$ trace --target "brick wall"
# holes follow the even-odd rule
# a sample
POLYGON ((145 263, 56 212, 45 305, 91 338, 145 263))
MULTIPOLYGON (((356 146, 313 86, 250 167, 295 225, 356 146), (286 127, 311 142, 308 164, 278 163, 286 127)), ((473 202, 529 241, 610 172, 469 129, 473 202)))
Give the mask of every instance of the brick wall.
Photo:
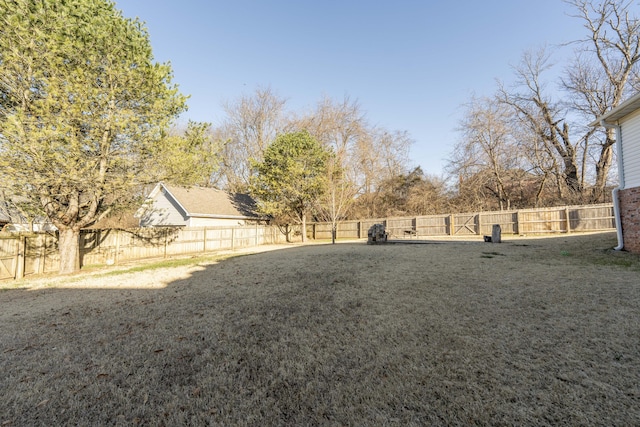
POLYGON ((620 213, 623 235, 624 245, 624 249, 631 252, 640 253, 640 186, 619 191, 620 207, 620 213))

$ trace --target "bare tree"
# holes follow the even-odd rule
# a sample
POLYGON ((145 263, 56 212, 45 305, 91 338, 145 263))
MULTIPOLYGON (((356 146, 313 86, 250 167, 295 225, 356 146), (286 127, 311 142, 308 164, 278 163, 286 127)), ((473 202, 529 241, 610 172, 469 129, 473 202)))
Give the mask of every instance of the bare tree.
POLYGON ((566 69, 560 81, 560 86, 569 96, 554 99, 544 84, 543 74, 550 66, 549 55, 546 49, 533 53, 524 53, 522 62, 515 70, 517 78, 517 88, 509 89, 502 86, 499 91, 502 101, 517 112, 522 122, 535 138, 530 139, 534 146, 535 157, 543 162, 535 166, 547 176, 554 176, 559 197, 565 201, 584 201, 595 202, 603 198, 613 160, 615 136, 612 130, 600 130, 587 126, 595 119, 618 105, 632 92, 640 88, 639 70, 640 52, 640 22, 631 10, 632 0, 607 0, 600 2, 592 0, 564 0, 574 11, 573 17, 581 20, 586 31, 585 38, 569 44, 576 46, 574 59, 566 69))
POLYGON ((407 174, 409 159, 409 150, 413 141, 408 133, 404 131, 395 131, 391 132, 382 128, 372 128, 358 140, 355 153, 357 161, 361 168, 357 183, 359 189, 356 211, 352 214, 357 217, 379 217, 382 213, 380 208, 384 191, 384 183, 399 175, 407 174))
POLYGON ((299 121, 298 126, 308 129, 322 144, 331 149, 334 154, 329 160, 328 167, 327 191, 319 201, 316 210, 319 218, 332 223, 333 230, 332 239, 334 241, 338 222, 345 217, 354 201, 354 197, 358 193, 357 178, 360 173, 360 169, 355 156, 355 148, 359 139, 365 134, 367 126, 358 102, 345 96, 341 102, 337 102, 327 97, 322 99, 313 113, 299 121))
POLYGON ((470 207, 509 209, 513 206, 525 206, 533 203, 531 186, 535 186, 538 180, 519 142, 518 124, 513 122, 513 110, 496 98, 474 98, 467 105, 459 129, 461 139, 455 146, 447 168, 450 173, 457 177, 459 194, 465 193, 466 197, 460 198, 459 202, 465 200, 473 202, 470 207), (474 190, 482 197, 469 197, 474 190), (496 201, 496 206, 488 202, 488 198, 496 201))
POLYGON ((370 126, 357 101, 345 96, 340 102, 327 98, 322 99, 312 113, 296 121, 295 126, 307 130, 326 146, 332 149, 335 155, 330 166, 329 189, 318 209, 318 215, 336 225, 338 219, 347 217, 356 198, 359 200, 356 210, 369 212, 363 216, 373 215, 376 210, 371 207, 378 200, 381 186, 384 181, 407 171, 409 146, 413 143, 407 132, 391 131, 370 126))
POLYGON ((414 186, 410 192, 407 199, 406 206, 407 212, 411 215, 431 215, 447 213, 451 213, 451 206, 447 191, 445 180, 435 175, 424 174, 418 185, 414 186))
POLYGON ((563 167, 553 172, 558 172, 558 192, 565 198, 576 198, 581 196, 583 187, 580 176, 577 152, 579 147, 571 140, 569 124, 567 120, 567 111, 561 103, 552 99, 547 93, 542 76, 543 72, 549 69, 549 55, 545 48, 535 52, 525 52, 521 64, 514 69, 517 77, 516 90, 511 91, 500 85, 498 93, 501 102, 513 108, 523 126, 534 136, 532 140, 538 153, 544 153, 544 157, 551 156, 560 158, 558 163, 563 167))
POLYGON ((277 137, 284 125, 284 109, 286 101, 269 88, 259 88, 251 95, 243 96, 233 102, 225 103, 224 108, 227 116, 221 127, 217 132, 220 139, 224 140, 223 159, 220 174, 217 178, 219 183, 230 191, 243 192, 248 188, 252 172, 250 160, 261 161, 268 145, 277 137))
MULTIPOLYGON (((571 107, 583 117, 587 124, 620 104, 633 91, 640 89, 640 84, 638 64, 640 60, 640 20, 632 12, 632 0, 609 0, 598 2, 591 0, 564 0, 577 11, 573 16, 582 21, 587 33, 585 38, 576 42, 578 46, 574 60, 562 81, 562 85, 571 95, 571 107)), ((613 159, 613 146, 615 142, 615 136, 612 129, 604 131, 604 135, 593 134, 602 131, 591 128, 583 129, 584 162, 590 154, 594 159, 595 181, 590 199, 597 200, 602 196, 613 159), (596 142, 590 146, 590 141, 596 142)))
POLYGON ((432 176, 425 175, 420 166, 406 173, 402 173, 385 180, 380 186, 380 193, 379 202, 375 207, 378 216, 393 216, 426 215, 448 212, 449 205, 443 180, 432 176))
POLYGON ((528 131, 527 126, 522 126, 518 118, 512 116, 510 128, 527 173, 530 175, 528 184, 523 185, 529 188, 530 193, 527 198, 527 202, 523 207, 531 206, 535 207, 556 205, 558 201, 562 200, 561 193, 564 188, 562 177, 562 168, 548 143, 537 137, 536 133, 528 131))
POLYGON ((316 206, 316 212, 319 219, 332 223, 332 243, 335 243, 337 232, 338 223, 342 220, 346 218, 347 213, 354 202, 357 190, 353 182, 349 180, 345 171, 341 166, 338 157, 334 155, 327 161, 327 191, 320 197, 316 206))
POLYGON ((367 135, 368 127, 365 117, 357 100, 352 100, 346 95, 341 102, 325 97, 317 104, 315 111, 299 120, 294 126, 307 130, 319 140, 325 146, 332 149, 335 154, 337 164, 347 179, 353 182, 357 182, 357 176, 362 172, 357 160, 356 152, 359 140, 367 135))
POLYGON ((512 135, 510 125, 511 111, 505 105, 494 99, 486 98, 479 99, 474 97, 467 105, 465 113, 459 128, 462 138, 455 146, 453 157, 450 167, 460 178, 460 182, 483 171, 489 180, 484 184, 487 189, 492 192, 498 202, 500 209, 509 209, 514 198, 511 192, 514 188, 510 181, 518 170, 522 171, 524 167, 521 160, 521 153, 512 135))
POLYGON ((253 95, 241 97, 238 101, 224 105, 227 117, 222 126, 214 131, 215 139, 224 145, 221 168, 211 179, 218 185, 237 192, 247 190, 252 174, 251 161, 260 162, 268 145, 280 134, 307 131, 323 145, 334 153, 328 168, 328 191, 316 208, 316 214, 337 224, 338 220, 347 217, 356 197, 365 195, 372 200, 371 193, 377 193, 382 182, 407 170, 409 148, 412 142, 408 132, 392 131, 369 125, 358 102, 347 96, 338 101, 326 97, 319 101, 315 109, 309 113, 297 117, 285 116, 284 108, 286 101, 273 93, 272 89, 257 89, 253 95))

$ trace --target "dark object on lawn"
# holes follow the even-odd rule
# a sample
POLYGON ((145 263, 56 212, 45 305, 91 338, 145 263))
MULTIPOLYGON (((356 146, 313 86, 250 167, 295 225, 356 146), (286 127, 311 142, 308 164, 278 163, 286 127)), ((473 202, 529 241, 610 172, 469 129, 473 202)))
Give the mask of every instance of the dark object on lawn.
POLYGON ((412 237, 413 236, 417 236, 417 231, 412 229, 407 229, 409 230, 404 230, 404 235, 412 237))
POLYGON ((484 242, 501 243, 501 227, 499 224, 495 224, 492 228, 492 235, 490 236, 483 236, 484 238, 484 242))
POLYGON ((501 243, 501 226, 498 224, 494 224, 492 228, 492 240, 490 240, 494 243, 501 243))
POLYGON ((388 234, 386 233, 384 224, 373 224, 368 231, 368 239, 367 244, 371 244, 382 243, 387 242, 388 234))

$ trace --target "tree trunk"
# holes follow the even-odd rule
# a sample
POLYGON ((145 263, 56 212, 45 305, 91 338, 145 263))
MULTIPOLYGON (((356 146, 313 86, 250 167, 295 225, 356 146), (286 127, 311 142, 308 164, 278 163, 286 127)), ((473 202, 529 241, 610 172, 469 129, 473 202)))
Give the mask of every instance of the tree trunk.
POLYGON ((575 156, 568 156, 563 158, 564 164, 564 180, 572 196, 574 197, 582 194, 582 188, 580 184, 580 179, 578 173, 578 168, 576 162, 575 156))
POLYGON ((613 150, 612 148, 613 144, 604 144, 602 148, 599 159, 596 163, 596 178, 591 201, 595 203, 599 202, 605 192, 609 171, 613 161, 613 150))
POLYGON ((59 231, 59 247, 60 263, 59 274, 69 274, 78 271, 80 268, 80 253, 79 249, 80 231, 72 228, 68 228, 59 231))

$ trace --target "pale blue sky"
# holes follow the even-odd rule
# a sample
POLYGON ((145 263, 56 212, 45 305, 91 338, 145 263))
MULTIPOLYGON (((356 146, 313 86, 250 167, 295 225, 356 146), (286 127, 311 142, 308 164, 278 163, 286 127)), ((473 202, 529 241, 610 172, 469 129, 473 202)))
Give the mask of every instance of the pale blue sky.
POLYGON ((340 101, 346 95, 358 100, 369 121, 390 130, 407 130, 415 142, 411 150, 411 166, 421 166, 426 173, 439 175, 458 136, 456 129, 462 112, 461 107, 473 95, 492 95, 497 78, 509 83, 513 76, 511 65, 517 65, 524 50, 560 44, 585 36, 580 21, 569 16, 569 6, 559 0, 263 0, 115 0, 126 17, 138 17, 148 25, 156 61, 170 61, 182 93, 190 95, 189 110, 184 117, 219 124, 223 118, 222 103, 253 92, 257 87, 268 87, 287 100, 288 109, 301 112, 311 109, 325 95, 340 101))

